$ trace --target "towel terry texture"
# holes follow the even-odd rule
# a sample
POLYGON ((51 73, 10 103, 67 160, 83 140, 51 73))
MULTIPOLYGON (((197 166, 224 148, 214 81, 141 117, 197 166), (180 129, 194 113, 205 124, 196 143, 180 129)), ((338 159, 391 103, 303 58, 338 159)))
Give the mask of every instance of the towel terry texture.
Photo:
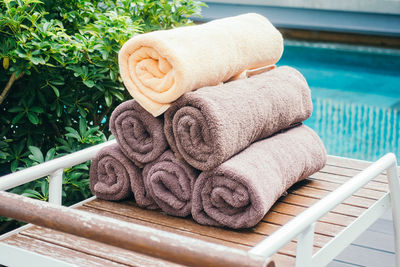
POLYGON ((129 93, 148 111, 156 117, 166 111, 171 103, 184 93, 205 86, 216 85, 240 74, 248 69, 252 69, 274 64, 280 59, 283 51, 283 39, 278 30, 264 17, 258 14, 251 13, 217 20, 203 24, 147 33, 136 36, 127 41, 120 50, 118 61, 122 79, 129 93))
POLYGON ((90 189, 94 195, 101 199, 117 201, 132 197, 131 184, 130 182, 133 177, 141 177, 141 172, 137 166, 124 155, 117 144, 102 148, 96 155, 92 161, 90 169, 90 189))
POLYGON ((191 212, 191 202, 193 189, 195 180, 198 176, 199 172, 183 161, 177 160, 173 153, 171 150, 167 150, 155 161, 146 165, 143 170, 143 177, 146 189, 161 209, 166 213, 171 215, 183 217, 188 216, 191 212))
POLYGON ((290 186, 323 168, 326 162, 326 152, 322 142, 316 133, 306 126, 302 125, 254 143, 241 152, 211 171, 200 174, 195 184, 192 203, 192 214, 194 219, 201 224, 219 226, 227 226, 233 228, 245 228, 252 227, 260 221, 274 203, 290 186))
POLYGON ((163 130, 163 119, 154 117, 140 106, 137 101, 133 100, 122 102, 113 112, 110 119, 110 129, 124 153, 139 166, 153 161, 156 159, 166 150, 168 145, 163 130))
POLYGON ((242 79, 216 86, 204 87, 195 91, 186 93, 176 101, 164 115, 164 129, 167 140, 172 150, 187 161, 191 166, 204 171, 211 170, 234 155, 247 147, 254 142, 270 136, 280 130, 285 129, 308 118, 312 112, 312 104, 309 87, 303 76, 293 68, 284 66, 246 79, 242 79))

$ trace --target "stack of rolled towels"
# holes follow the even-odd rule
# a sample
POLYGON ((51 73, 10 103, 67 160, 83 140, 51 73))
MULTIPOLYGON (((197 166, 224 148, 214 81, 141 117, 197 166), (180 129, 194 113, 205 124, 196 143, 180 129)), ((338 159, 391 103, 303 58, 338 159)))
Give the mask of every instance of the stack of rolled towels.
POLYGON ((118 143, 104 148, 93 159, 90 171, 90 189, 98 198, 115 201, 134 198, 138 206, 148 209, 160 209, 169 215, 185 217, 191 215, 199 224, 236 228, 247 228, 255 226, 289 187, 324 167, 326 160, 326 151, 321 140, 313 130, 302 124, 312 114, 312 104, 310 90, 302 74, 290 66, 275 67, 283 52, 283 39, 278 30, 263 16, 256 14, 245 14, 239 16, 216 20, 204 24, 148 33, 134 37, 124 44, 119 53, 120 72, 125 86, 134 99, 122 103, 114 110, 110 119, 110 129, 118 143))

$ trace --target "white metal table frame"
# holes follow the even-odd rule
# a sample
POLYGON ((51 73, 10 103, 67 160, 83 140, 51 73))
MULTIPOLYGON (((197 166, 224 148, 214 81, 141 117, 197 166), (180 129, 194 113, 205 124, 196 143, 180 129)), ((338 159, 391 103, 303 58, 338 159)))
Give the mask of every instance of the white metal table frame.
MULTIPOLYGON (((297 216, 278 230, 251 249, 249 253, 271 257, 281 248, 289 242, 297 237, 296 267, 325 266, 374 222, 390 208, 392 208, 395 244, 395 258, 396 266, 400 266, 400 185, 397 170, 397 162, 395 154, 389 153, 384 156, 309 208, 297 216), (386 171, 389 187, 389 191, 362 214, 353 222, 313 255, 314 230, 315 222, 384 171, 386 171)), ((49 175, 49 202, 60 205, 62 201, 62 180, 64 169, 91 160, 99 150, 116 142, 115 139, 102 144, 91 147, 8 175, 0 177, 0 190, 6 190, 49 175)), ((43 262, 52 262, 52 266, 74 266, 49 257, 30 252, 22 249, 4 244, 0 244, 0 255, 7 253, 10 257, 0 258, 0 264, 5 264, 11 266, 21 266, 20 256, 24 258, 24 263, 28 262, 33 266, 43 266, 43 262)))

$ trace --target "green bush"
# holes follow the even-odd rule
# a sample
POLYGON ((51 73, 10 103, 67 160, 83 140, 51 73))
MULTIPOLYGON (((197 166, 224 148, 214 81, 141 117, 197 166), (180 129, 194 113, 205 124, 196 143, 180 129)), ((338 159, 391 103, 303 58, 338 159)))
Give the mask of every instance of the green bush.
MULTIPOLYGON (((0 5, 0 58, 2 65, 0 73, 0 176, 95 144, 103 142, 109 137, 108 118, 113 109, 120 103, 130 97, 124 89, 118 72, 117 54, 122 44, 136 34, 159 29, 165 29, 191 23, 189 16, 199 15, 202 4, 198 1, 186 0, 161 1, 143 0, 134 1, 122 0, 115 1, 107 0, 66 0, 62 1, 48 0, 1 0, 0 5)), ((69 204, 91 195, 88 186, 88 163, 64 171, 64 204, 69 204)), ((48 198, 48 184, 45 178, 16 188, 13 192, 45 200, 48 198)))

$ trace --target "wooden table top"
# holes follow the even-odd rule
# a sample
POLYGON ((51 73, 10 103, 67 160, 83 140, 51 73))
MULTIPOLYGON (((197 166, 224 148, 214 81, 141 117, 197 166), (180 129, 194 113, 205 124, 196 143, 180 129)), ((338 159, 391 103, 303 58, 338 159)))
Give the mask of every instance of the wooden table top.
MULTIPOLYGON (((278 229, 287 222, 367 167, 371 163, 356 160, 329 156, 327 164, 323 169, 303 181, 298 183, 288 190, 288 194, 280 199, 271 209, 260 223, 251 229, 237 230, 198 225, 191 217, 183 218, 169 216, 159 211, 153 211, 141 209, 132 201, 116 202, 105 201, 94 198, 78 205, 74 208, 85 211, 170 232, 244 250, 248 250, 278 229)), ((15 246, 81 266, 176 266, 176 264, 141 254, 61 232, 37 226, 29 226, 22 230, 0 237, 0 242, 15 246)), ((386 176, 380 175, 356 193, 323 217, 315 224, 314 253, 322 247, 354 220, 388 191, 388 185, 386 176)), ((292 240, 273 256, 276 266, 294 266, 296 250, 296 240, 292 240)))

